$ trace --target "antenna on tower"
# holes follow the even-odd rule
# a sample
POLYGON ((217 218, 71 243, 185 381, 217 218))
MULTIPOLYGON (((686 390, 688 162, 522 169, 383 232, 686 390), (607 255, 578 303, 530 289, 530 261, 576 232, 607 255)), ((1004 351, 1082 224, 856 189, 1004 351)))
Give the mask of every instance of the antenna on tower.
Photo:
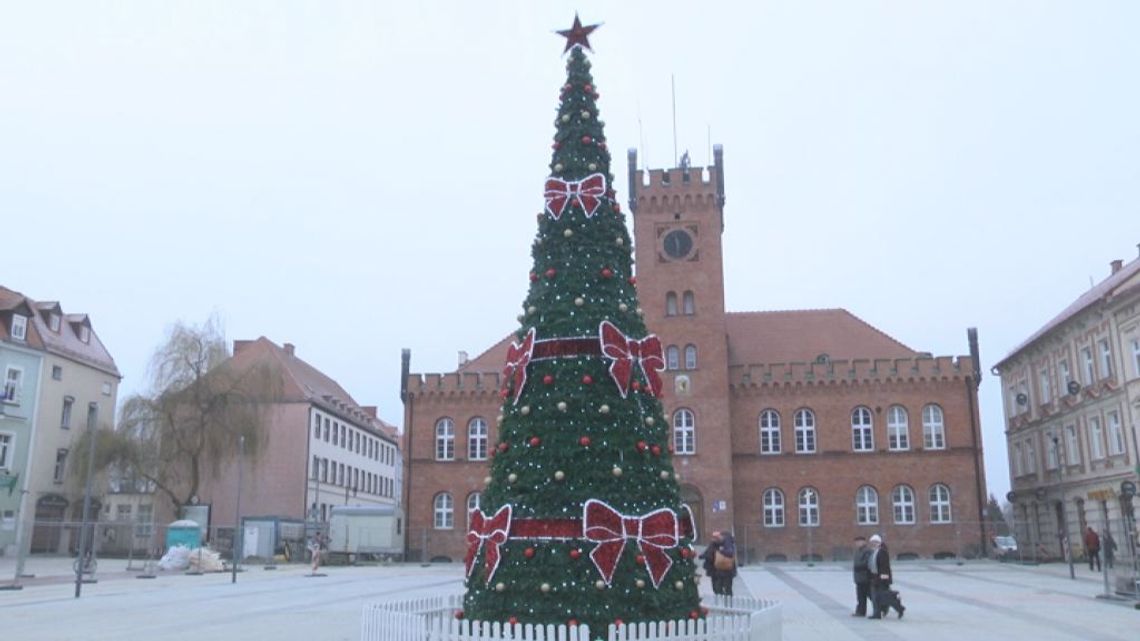
POLYGON ((673 139, 673 145, 674 157, 673 166, 676 166, 678 158, 677 153, 677 137, 676 114, 675 76, 672 73, 671 76, 672 113, 673 139))
POLYGON ((707 130, 708 160, 708 164, 711 165, 713 156, 712 152, 711 133, 711 124, 706 124, 707 130))

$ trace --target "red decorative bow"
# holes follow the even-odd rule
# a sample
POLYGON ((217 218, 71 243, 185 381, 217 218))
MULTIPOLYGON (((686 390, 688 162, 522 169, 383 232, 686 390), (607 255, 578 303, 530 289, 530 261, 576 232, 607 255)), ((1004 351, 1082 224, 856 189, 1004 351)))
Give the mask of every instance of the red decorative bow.
POLYGON ((618 561, 624 549, 627 539, 632 539, 637 543, 655 588, 659 587, 673 562, 665 551, 678 545, 678 522, 676 513, 668 508, 662 508, 639 517, 623 515, 605 503, 596 499, 590 499, 584 504, 583 537, 598 544, 590 554, 591 558, 608 585, 611 581, 618 561))
POLYGON ((527 376, 526 371, 532 356, 535 339, 535 330, 532 326, 528 331, 521 344, 512 342, 508 350, 507 361, 503 371, 504 387, 513 384, 514 392, 513 401, 516 405, 525 385, 527 376))
POLYGON ((471 528, 466 536, 468 548, 465 560, 466 575, 470 576, 473 569, 475 558, 481 546, 486 546, 485 556, 486 582, 490 582, 496 570, 500 560, 499 546, 507 540, 510 527, 512 509, 510 505, 504 505, 489 519, 479 508, 473 509, 470 514, 471 528))
POLYGON ((602 321, 599 329, 602 352, 606 357, 613 359, 609 369, 611 375, 618 387, 623 398, 627 395, 635 361, 639 365, 654 396, 659 396, 663 385, 658 371, 664 369, 665 364, 660 341, 656 335, 651 334, 640 340, 628 338, 614 325, 608 321, 602 321))
POLYGON ((547 178, 545 185, 545 191, 546 211, 556 220, 560 219, 569 201, 576 200, 588 219, 595 214, 601 202, 601 198, 606 195, 605 176, 600 173, 594 173, 579 181, 565 181, 558 178, 547 178))

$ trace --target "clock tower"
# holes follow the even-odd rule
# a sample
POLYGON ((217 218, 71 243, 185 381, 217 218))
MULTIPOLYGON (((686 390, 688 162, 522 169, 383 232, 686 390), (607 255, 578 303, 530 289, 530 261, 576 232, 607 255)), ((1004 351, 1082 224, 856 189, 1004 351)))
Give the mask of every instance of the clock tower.
POLYGON ((732 448, 722 250, 724 187, 722 146, 715 146, 713 167, 690 168, 686 155, 679 168, 638 170, 636 149, 628 151, 630 207, 633 220, 638 294, 648 328, 660 337, 666 356, 664 406, 672 428, 675 467, 680 476, 682 497, 692 507, 702 538, 712 531, 733 528, 732 448))

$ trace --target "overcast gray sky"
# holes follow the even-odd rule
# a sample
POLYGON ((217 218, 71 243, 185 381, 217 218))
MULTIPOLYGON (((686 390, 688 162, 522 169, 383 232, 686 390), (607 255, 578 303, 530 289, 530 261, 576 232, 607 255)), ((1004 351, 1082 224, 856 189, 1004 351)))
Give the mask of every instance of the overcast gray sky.
POLYGON ((844 307, 915 349, 942 355, 967 354, 966 327, 978 326, 985 372, 981 398, 989 489, 1001 497, 1009 487, 999 388, 988 368, 1107 272, 1110 259, 1135 257, 1140 236, 1140 84, 1140 2, 935 2, 388 2, 2 2, 0 21, 0 283, 39 299, 60 299, 66 312, 87 312, 124 373, 122 396, 144 386, 148 358, 175 319, 198 323, 217 312, 230 337, 295 342, 299 354, 399 425, 399 349, 412 348, 415 372, 453 370, 458 349, 475 355, 512 330, 523 299, 564 64, 555 30, 568 27, 577 8, 585 22, 605 22, 592 38, 594 70, 621 198, 625 201, 624 149, 639 146, 643 163, 656 168, 674 165, 669 78, 676 77, 677 146, 707 165, 709 141, 725 146, 727 189, 725 264, 728 307, 735 311, 844 307))

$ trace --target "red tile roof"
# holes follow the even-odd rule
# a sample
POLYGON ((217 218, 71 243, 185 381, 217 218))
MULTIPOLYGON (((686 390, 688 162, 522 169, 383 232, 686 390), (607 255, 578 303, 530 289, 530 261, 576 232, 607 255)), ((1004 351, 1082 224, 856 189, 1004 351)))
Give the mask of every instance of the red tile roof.
POLYGON ((1084 310, 1102 301, 1107 302, 1115 296, 1127 290, 1140 286, 1140 257, 1130 262, 1083 294, 1056 316, 1010 352, 1000 361, 994 365, 996 369, 1015 355, 1049 332, 1084 310))
POLYGON ((235 353, 228 363, 229 367, 244 368, 269 361, 275 362, 283 373, 282 378, 281 400, 288 402, 310 402, 325 410, 353 421, 358 425, 369 427, 396 441, 398 431, 395 427, 372 415, 355 401, 350 394, 335 381, 285 348, 262 336, 252 341, 235 341, 235 353))
MULTIPOLYGON (((82 341, 70 323, 82 323, 91 328, 89 317, 85 314, 68 314, 61 322, 59 332, 51 331, 41 312, 60 309, 55 301, 41 303, 27 297, 16 291, 0 286, 0 310, 13 309, 22 302, 38 312, 32 314, 29 326, 29 345, 89 366, 120 378, 121 375, 113 359, 95 331, 91 329, 87 343, 82 341)), ((3 328, 3 338, 7 339, 7 328, 3 328)))

